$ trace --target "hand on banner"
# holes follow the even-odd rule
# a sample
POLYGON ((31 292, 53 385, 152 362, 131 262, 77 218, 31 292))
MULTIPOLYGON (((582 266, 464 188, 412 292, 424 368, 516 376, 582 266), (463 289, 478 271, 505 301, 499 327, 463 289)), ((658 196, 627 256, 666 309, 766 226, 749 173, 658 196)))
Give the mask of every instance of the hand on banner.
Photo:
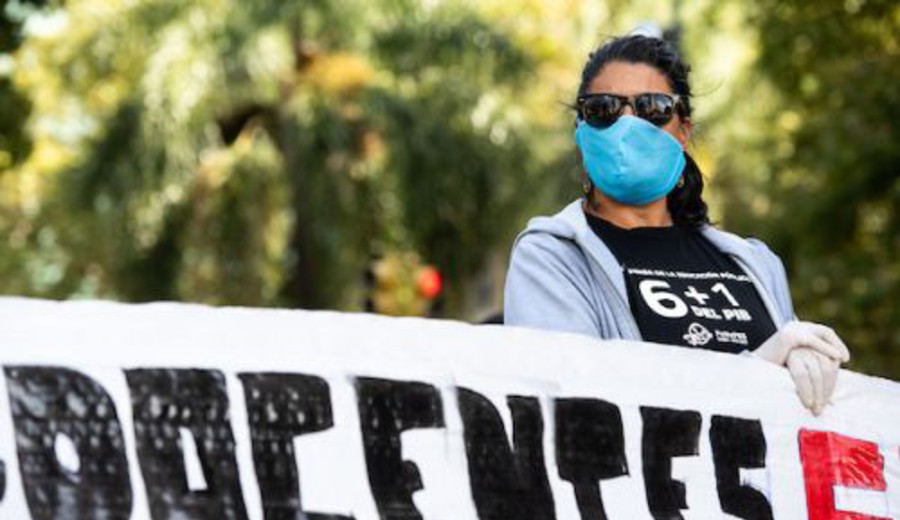
POLYGON ((849 351, 844 343, 831 328, 811 322, 793 321, 784 326, 752 353, 756 356, 773 363, 787 366, 796 385, 799 396, 804 405, 818 415, 829 401, 835 386, 839 365, 849 361, 849 351))
POLYGON ((830 400, 835 387, 840 365, 839 361, 810 348, 802 347, 793 349, 788 355, 787 366, 794 381, 801 402, 816 415, 820 415, 830 400))
POLYGON ((781 328, 752 353, 759 357, 779 365, 785 365, 789 354, 794 348, 805 347, 811 349, 842 363, 849 361, 849 351, 844 343, 831 328, 815 323, 799 321, 791 321, 781 328))

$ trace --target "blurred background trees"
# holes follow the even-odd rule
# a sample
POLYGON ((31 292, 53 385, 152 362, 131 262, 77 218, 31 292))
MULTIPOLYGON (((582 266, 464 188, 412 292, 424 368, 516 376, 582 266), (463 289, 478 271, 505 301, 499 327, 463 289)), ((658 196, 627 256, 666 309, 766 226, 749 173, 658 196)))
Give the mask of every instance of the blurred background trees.
POLYGON ((444 287, 435 308, 443 316, 478 320, 499 309, 509 244, 530 215, 552 212, 579 193, 579 173, 571 142, 572 116, 564 105, 573 95, 584 58, 592 47, 647 20, 681 28, 683 50, 693 64, 698 124, 693 152, 708 176, 715 219, 731 230, 765 238, 787 263, 799 315, 832 324, 856 350, 856 368, 900 378, 900 310, 892 303, 900 294, 897 205, 900 128, 900 5, 883 0, 657 2, 648 0, 595 2, 543 0, 332 0, 268 2, 257 0, 69 0, 65 2, 14 0, 3 2, 0 24, 0 292, 58 298, 85 297, 140 301, 165 299, 224 304, 360 310, 378 300, 387 312, 424 314, 436 287, 444 287))
POLYGON ((900 3, 888 0, 807 2, 765 0, 747 5, 746 20, 754 30, 755 62, 741 81, 733 103, 745 105, 728 124, 732 131, 719 150, 723 157, 712 189, 721 188, 726 201, 721 216, 726 227, 765 238, 787 263, 796 309, 801 317, 834 325, 855 352, 857 369, 900 377, 900 258, 900 108, 900 3))
POLYGON ((71 1, 31 13, 23 27, 27 42, 15 55, 14 83, 34 106, 26 132, 35 144, 33 154, 3 176, 11 193, 5 231, 16 237, 8 255, 27 252, 28 260, 8 267, 9 291, 50 296, 100 296, 135 301, 177 299, 223 304, 298 306, 308 308, 360 308, 365 267, 376 257, 409 251, 419 253, 454 281, 446 293, 447 308, 456 315, 472 306, 469 290, 492 256, 501 255, 526 213, 519 191, 533 192, 552 152, 550 98, 538 89, 539 57, 516 35, 492 24, 472 8, 449 2, 430 6, 418 1, 236 2, 228 0, 123 2, 112 0, 71 1))

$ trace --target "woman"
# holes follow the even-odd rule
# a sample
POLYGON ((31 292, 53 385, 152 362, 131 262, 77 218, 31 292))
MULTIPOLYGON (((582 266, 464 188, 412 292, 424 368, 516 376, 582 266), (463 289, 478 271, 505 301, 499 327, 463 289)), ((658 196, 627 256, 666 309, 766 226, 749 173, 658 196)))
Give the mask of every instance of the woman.
POLYGON ((514 245, 505 293, 506 324, 582 333, 606 339, 640 340, 736 353, 751 352, 759 358, 790 368, 803 404, 819 415, 831 396, 840 363, 849 360, 848 351, 836 334, 825 326, 796 320, 782 262, 761 241, 741 238, 710 226, 700 170, 685 150, 691 135, 691 92, 687 67, 667 41, 638 35, 614 39, 591 55, 584 69, 575 105, 577 113, 575 137, 585 167, 584 196, 555 216, 533 218, 514 245))

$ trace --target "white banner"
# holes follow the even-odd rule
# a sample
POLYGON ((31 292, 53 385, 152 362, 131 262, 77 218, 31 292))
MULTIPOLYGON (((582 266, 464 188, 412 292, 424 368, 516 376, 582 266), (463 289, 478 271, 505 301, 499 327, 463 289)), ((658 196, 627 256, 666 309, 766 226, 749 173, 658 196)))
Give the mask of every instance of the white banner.
POLYGON ((817 418, 800 405, 787 371, 755 359, 658 345, 599 341, 580 336, 431 320, 386 318, 351 314, 208 307, 178 304, 125 305, 94 302, 61 303, 9 298, 0 300, 0 519, 216 520, 471 519, 492 520, 613 519, 900 519, 900 384, 843 371, 832 404, 817 418))

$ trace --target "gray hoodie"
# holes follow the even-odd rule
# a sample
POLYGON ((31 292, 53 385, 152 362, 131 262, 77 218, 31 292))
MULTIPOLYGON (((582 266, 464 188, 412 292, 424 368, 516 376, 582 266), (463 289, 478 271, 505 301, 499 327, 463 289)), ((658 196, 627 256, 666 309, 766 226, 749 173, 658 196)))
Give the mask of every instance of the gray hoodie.
MULTIPOLYGON (((570 204, 554 217, 533 217, 514 243, 505 289, 504 318, 507 325, 581 333, 605 339, 641 340, 641 335, 629 306, 622 267, 608 248, 589 227, 579 199, 570 204)), ((705 225, 700 231, 715 247, 732 257, 753 281, 777 328, 795 318, 784 268, 779 258, 760 240, 746 239, 705 225)))

